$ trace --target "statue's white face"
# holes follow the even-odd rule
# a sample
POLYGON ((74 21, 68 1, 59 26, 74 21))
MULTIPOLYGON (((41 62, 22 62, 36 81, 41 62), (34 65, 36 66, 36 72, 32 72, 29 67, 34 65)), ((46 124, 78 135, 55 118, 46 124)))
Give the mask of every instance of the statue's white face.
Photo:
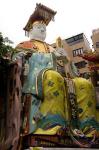
POLYGON ((31 40, 34 39, 42 41, 44 41, 46 37, 46 25, 42 23, 36 23, 38 24, 34 24, 32 28, 29 32, 29 36, 31 40))

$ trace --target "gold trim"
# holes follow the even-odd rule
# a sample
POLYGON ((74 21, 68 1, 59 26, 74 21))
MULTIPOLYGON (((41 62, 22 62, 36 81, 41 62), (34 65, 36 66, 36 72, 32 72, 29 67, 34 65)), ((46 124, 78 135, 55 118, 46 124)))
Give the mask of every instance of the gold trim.
POLYGON ((40 23, 43 24, 47 25, 46 24, 43 20, 38 21, 33 22, 33 24, 31 25, 36 25, 40 23))

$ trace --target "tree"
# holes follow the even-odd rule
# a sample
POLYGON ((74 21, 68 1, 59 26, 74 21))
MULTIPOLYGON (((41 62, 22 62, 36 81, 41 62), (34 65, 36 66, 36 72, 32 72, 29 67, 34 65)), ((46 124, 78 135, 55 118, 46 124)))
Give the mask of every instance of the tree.
POLYGON ((2 47, 3 43, 3 38, 1 32, 0 33, 0 49, 2 47))
POLYGON ((3 37, 1 31, 0 33, 0 57, 6 56, 8 53, 12 53, 14 50, 14 48, 12 46, 8 45, 6 45, 3 37))

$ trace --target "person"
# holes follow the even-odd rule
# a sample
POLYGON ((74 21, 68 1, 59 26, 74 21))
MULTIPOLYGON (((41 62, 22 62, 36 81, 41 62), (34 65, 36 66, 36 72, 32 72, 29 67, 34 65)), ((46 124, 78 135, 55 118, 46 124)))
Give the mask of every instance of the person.
POLYGON ((23 125, 23 130, 24 134, 31 134, 29 133, 38 134, 46 134, 50 135, 57 134, 61 128, 67 128, 69 123, 77 134, 78 130, 74 129, 79 129, 88 136, 92 136, 99 129, 99 125, 96 119, 95 98, 95 94, 93 86, 90 82, 85 79, 79 77, 79 74, 74 64, 69 60, 65 51, 61 46, 60 39, 57 45, 57 49, 55 49, 51 46, 48 43, 44 42, 46 35, 46 26, 50 21, 56 13, 52 10, 45 6, 38 3, 34 12, 30 17, 29 20, 24 29, 29 36, 31 40, 19 43, 16 48, 17 50, 16 58, 23 57, 25 58, 24 63, 24 67, 23 76, 25 76, 25 79, 23 83, 22 94, 23 92, 23 110, 24 114, 23 125))

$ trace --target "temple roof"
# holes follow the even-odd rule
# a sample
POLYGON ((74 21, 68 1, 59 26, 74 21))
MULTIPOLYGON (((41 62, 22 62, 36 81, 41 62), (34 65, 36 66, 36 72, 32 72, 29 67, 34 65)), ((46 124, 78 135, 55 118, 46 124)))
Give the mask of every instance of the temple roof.
POLYGON ((40 3, 41 4, 36 4, 36 6, 35 10, 31 16, 30 17, 25 27, 24 28, 25 31, 29 31, 31 27, 31 26, 33 23, 34 22, 39 20, 43 20, 47 26, 51 20, 53 20, 56 13, 56 11, 54 11, 51 9, 45 6, 40 3))
POLYGON ((89 69, 92 70, 99 70, 99 64, 91 64, 90 66, 89 64, 89 69))
POLYGON ((99 62, 99 52, 92 52, 90 53, 86 53, 80 56, 81 57, 91 62, 99 62))
POLYGON ((97 51, 94 52, 86 53, 82 55, 79 56, 88 61, 89 61, 89 69, 92 70, 99 70, 99 52, 95 52, 97 51))

